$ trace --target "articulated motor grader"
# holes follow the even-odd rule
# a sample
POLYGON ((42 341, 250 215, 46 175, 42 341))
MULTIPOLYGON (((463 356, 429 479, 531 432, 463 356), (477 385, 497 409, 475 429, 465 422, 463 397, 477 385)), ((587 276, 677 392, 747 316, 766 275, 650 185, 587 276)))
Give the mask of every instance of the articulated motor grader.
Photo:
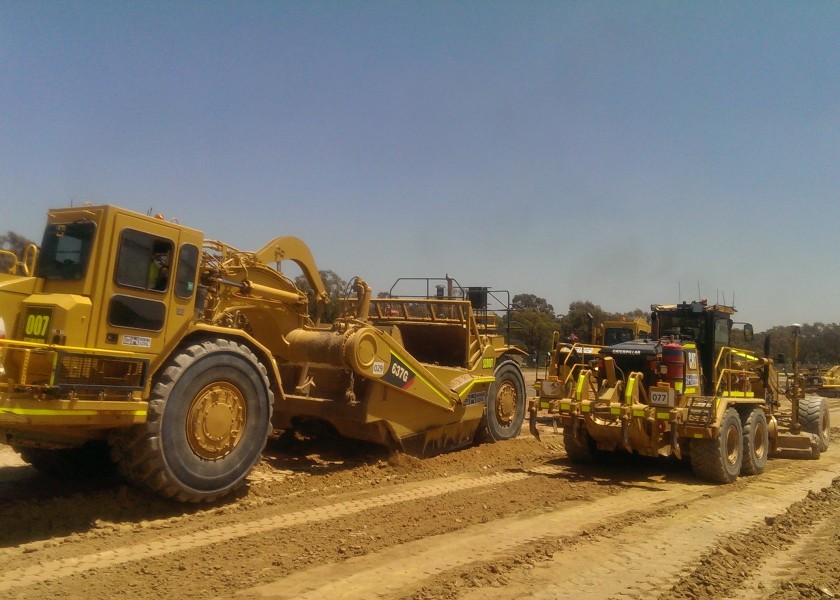
POLYGON ((328 296, 309 249, 295 237, 279 237, 255 252, 242 252, 185 226, 110 206, 87 206, 50 210, 41 247, 30 249, 0 275, 0 441, 14 447, 26 461, 43 470, 65 472, 91 458, 91 447, 104 447, 127 480, 158 494, 183 501, 213 501, 239 487, 258 460, 272 430, 325 422, 344 436, 378 443, 413 455, 426 456, 467 445, 479 438, 494 441, 517 436, 524 417, 526 398, 523 376, 511 356, 521 352, 477 320, 473 302, 462 297, 371 299, 371 288, 359 278, 352 281, 355 293, 342 316, 327 326, 309 318, 309 301, 323 305, 328 296), (280 261, 296 262, 314 292, 312 300, 278 269, 280 261))
MULTIPOLYGON (((829 410, 825 399, 804 395, 798 383, 797 363, 794 357, 794 375, 783 384, 773 360, 729 346, 735 308, 698 302, 652 306, 652 337, 606 346, 579 344, 556 346, 545 378, 538 383, 538 396, 529 402, 531 432, 539 438, 535 423, 541 410, 562 426, 565 448, 570 459, 577 462, 594 462, 603 452, 624 451, 650 456, 673 456, 690 462, 697 477, 713 482, 730 483, 741 474, 761 474, 771 453, 783 450, 803 451, 814 457, 827 450, 830 440, 829 410), (782 397, 789 398, 791 411, 782 411, 782 397)), ((745 338, 752 339, 752 326, 744 324, 745 338)))

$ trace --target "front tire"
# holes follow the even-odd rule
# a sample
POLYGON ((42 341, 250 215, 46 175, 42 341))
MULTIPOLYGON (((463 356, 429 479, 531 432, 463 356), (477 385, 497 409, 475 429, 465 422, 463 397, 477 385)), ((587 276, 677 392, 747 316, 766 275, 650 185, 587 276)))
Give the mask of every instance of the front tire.
POLYGON ((526 404, 526 388, 523 376, 518 366, 512 361, 505 361, 498 365, 494 373, 495 381, 489 389, 483 418, 479 427, 479 440, 493 442, 514 438, 519 435, 525 414, 526 404))
POLYGON ((695 475, 702 479, 717 483, 730 483, 735 481, 740 473, 743 461, 743 436, 740 418, 736 410, 730 407, 725 412, 716 436, 711 439, 695 439, 691 441, 690 455, 692 467, 695 475))
POLYGON ((227 339, 214 339, 191 345, 173 357, 161 372, 152 390, 146 424, 119 434, 112 444, 112 453, 123 475, 136 484, 159 495, 181 501, 211 502, 242 486, 247 475, 260 458, 270 432, 273 398, 265 368, 249 348, 227 339))
POLYGON ((827 451, 830 443, 830 415, 828 403, 826 399, 814 396, 809 396, 799 401, 798 416, 798 420, 804 431, 816 435, 819 439, 819 449, 821 453, 827 451))
POLYGON ((743 461, 741 469, 741 473, 745 475, 756 475, 764 472, 769 453, 769 434, 766 416, 762 408, 754 408, 746 416, 742 424, 743 444, 743 461))

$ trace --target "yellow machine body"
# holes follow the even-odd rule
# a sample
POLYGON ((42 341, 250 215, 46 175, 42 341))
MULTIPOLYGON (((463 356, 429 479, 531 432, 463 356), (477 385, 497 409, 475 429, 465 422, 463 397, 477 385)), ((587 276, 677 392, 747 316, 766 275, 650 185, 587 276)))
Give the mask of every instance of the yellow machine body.
POLYGON ((163 449, 152 466, 168 481, 160 488, 126 465, 127 477, 163 494, 190 501, 214 499, 239 485, 256 459, 243 445, 263 448, 266 433, 316 422, 327 423, 343 435, 374 442, 422 457, 472 443, 482 430, 494 441, 517 434, 526 409, 524 379, 510 356, 523 353, 486 326, 467 297, 372 299, 370 287, 357 277, 343 316, 324 326, 309 319, 309 303, 323 303, 328 296, 309 248, 296 237, 278 237, 256 251, 240 251, 186 226, 111 206, 83 206, 49 211, 42 247, 12 261, 13 267, 0 278, 0 440, 19 448, 41 448, 38 458, 46 461, 52 450, 71 449, 92 441, 108 441, 116 460, 128 465, 138 443, 152 449, 174 435, 172 447, 163 449), (314 292, 309 296, 279 269, 281 261, 295 261, 314 292), (234 463, 228 484, 208 483, 227 460, 234 463), (166 429, 176 418, 184 421, 183 428, 166 429))

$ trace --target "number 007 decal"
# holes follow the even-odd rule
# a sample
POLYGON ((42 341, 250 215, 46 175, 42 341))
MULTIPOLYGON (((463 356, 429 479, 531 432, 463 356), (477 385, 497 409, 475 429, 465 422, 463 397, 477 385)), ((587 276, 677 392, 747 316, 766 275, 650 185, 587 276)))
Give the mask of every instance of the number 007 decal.
POLYGON ((23 341, 41 343, 45 343, 48 335, 52 311, 48 308, 30 308, 27 312, 26 319, 24 323, 24 330, 23 341))

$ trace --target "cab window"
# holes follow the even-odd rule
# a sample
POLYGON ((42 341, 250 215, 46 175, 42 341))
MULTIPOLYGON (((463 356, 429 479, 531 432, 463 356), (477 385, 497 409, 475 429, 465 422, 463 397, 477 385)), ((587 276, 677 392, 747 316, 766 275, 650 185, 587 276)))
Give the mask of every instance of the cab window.
POLYGON ((131 296, 121 295, 114 295, 109 302, 108 315, 108 322, 111 326, 154 331, 161 331, 165 323, 166 308, 164 302, 131 296))
POLYGON ((169 282, 170 268, 174 245, 171 240, 126 228, 121 235, 115 274, 116 283, 122 286, 144 290, 162 292, 168 288, 169 282))
POLYGON ((194 291, 198 259, 198 248, 190 244, 185 244, 180 250, 176 274, 175 287, 175 292, 178 297, 183 298, 190 298, 194 291))
POLYGON ((715 320, 715 343, 722 345, 730 345, 730 330, 731 322, 727 319, 715 320))
POLYGON ((608 328, 604 337, 604 345, 609 346, 628 341, 632 341, 634 337, 632 329, 628 328, 608 328))
POLYGON ((83 278, 87 270, 96 230, 96 224, 88 221, 80 221, 75 223, 57 224, 51 224, 47 226, 42 243, 35 273, 37 277, 52 280, 79 280, 83 278))

